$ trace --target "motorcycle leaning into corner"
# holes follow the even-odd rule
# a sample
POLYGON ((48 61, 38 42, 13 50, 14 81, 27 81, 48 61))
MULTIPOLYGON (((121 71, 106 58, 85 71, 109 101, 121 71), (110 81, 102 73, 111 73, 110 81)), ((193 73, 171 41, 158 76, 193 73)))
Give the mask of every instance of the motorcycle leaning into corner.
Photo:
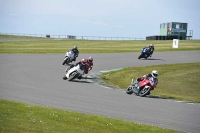
POLYGON ((68 64, 72 62, 75 57, 76 59, 74 52, 73 51, 69 51, 67 52, 66 52, 64 60, 62 64, 63 65, 68 64))
POLYGON ((138 59, 143 58, 147 59, 150 55, 147 48, 143 48, 139 57, 138 58, 138 59))
POLYGON ((143 97, 147 95, 149 95, 151 90, 155 90, 153 89, 156 88, 156 84, 157 85, 154 80, 152 76, 151 78, 147 79, 149 78, 142 79, 144 80, 137 82, 139 81, 134 82, 132 79, 131 85, 127 88, 126 93, 129 94, 135 93, 137 95, 141 97, 143 97))
POLYGON ((73 67, 71 67, 69 66, 66 71, 66 72, 63 78, 65 80, 71 81, 77 78, 82 76, 83 75, 84 75, 85 68, 86 70, 87 68, 86 64, 81 64, 81 63, 74 66, 73 64, 73 67))

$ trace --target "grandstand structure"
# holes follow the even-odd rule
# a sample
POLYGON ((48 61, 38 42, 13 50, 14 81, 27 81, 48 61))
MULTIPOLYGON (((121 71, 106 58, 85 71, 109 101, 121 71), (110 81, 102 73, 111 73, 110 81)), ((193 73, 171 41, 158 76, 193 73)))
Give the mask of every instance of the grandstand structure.
POLYGON ((169 22, 167 23, 161 23, 160 26, 160 35, 151 36, 147 36, 146 39, 147 40, 171 40, 175 39, 184 40, 191 40, 193 35, 193 30, 189 30, 187 29, 188 27, 188 23, 176 22, 169 22))

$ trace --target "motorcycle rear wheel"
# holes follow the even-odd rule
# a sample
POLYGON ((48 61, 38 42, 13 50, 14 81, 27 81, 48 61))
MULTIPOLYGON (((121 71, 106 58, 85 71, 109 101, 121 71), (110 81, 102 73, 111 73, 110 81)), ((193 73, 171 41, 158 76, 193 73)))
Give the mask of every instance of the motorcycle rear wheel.
POLYGON ((143 97, 150 93, 151 89, 150 87, 146 88, 144 86, 143 90, 142 88, 138 95, 141 97, 143 97))

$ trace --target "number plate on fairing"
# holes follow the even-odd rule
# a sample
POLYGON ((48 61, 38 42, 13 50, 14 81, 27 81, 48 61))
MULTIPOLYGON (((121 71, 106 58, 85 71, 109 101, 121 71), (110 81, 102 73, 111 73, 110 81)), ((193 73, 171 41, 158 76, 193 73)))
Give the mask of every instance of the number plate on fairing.
POLYGON ((149 79, 151 84, 154 85, 155 83, 154 79, 152 78, 149 79))

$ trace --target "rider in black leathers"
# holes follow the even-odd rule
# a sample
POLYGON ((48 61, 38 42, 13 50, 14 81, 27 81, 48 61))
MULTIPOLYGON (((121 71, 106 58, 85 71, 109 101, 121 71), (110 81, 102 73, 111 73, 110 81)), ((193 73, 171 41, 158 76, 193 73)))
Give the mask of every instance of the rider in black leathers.
POLYGON ((154 51, 154 44, 150 44, 147 48, 146 46, 145 48, 148 52, 150 56, 151 57, 154 51))
POLYGON ((76 61, 76 57, 77 58, 79 54, 78 48, 79 47, 75 46, 70 50, 74 52, 74 59, 71 61, 76 61))

